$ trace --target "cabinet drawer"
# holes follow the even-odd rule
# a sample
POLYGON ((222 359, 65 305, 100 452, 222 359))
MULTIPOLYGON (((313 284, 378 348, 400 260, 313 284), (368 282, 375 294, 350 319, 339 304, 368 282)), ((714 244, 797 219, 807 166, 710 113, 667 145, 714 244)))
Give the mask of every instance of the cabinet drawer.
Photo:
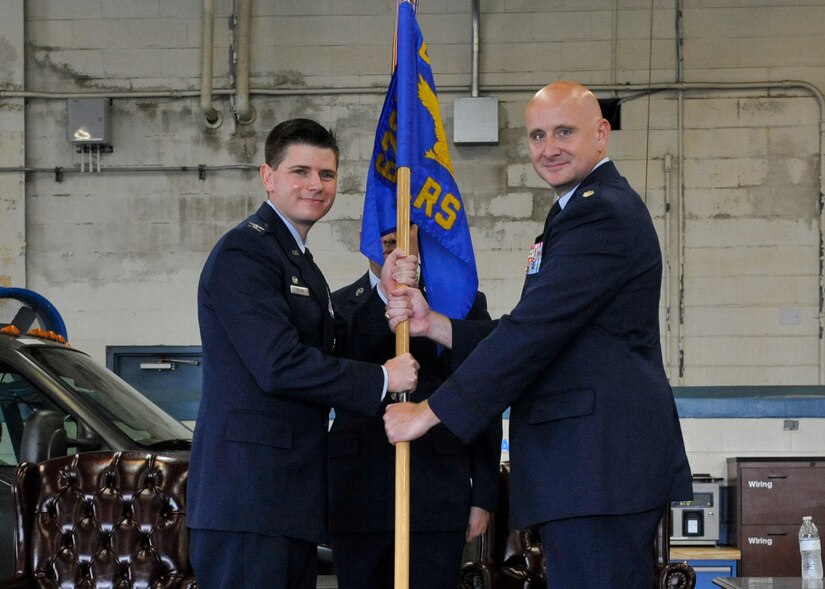
POLYGON ((800 573, 800 557, 798 539, 799 525, 746 525, 741 527, 741 538, 739 544, 741 555, 740 575, 748 577, 798 577, 800 573))
POLYGON ((735 561, 688 561, 694 570, 696 577, 696 582, 695 589, 716 589, 716 585, 713 583, 713 579, 719 577, 734 577, 738 574, 735 561))
POLYGON ((803 515, 811 515, 815 523, 825 523, 825 468, 805 466, 767 465, 756 467, 742 467, 739 482, 741 508, 741 524, 801 524, 803 515))

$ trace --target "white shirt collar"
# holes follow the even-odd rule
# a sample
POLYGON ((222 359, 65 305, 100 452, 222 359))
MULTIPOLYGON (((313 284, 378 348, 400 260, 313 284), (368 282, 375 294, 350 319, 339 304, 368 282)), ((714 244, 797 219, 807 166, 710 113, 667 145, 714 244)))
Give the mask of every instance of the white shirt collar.
POLYGON ((370 267, 368 272, 369 276, 370 284, 372 288, 375 288, 380 281, 379 277, 375 275, 375 274, 370 267))
POLYGON ((277 214, 284 222, 295 240, 302 253, 305 253, 306 247, 306 243, 302 241, 297 231, 291 223, 287 219, 275 206, 271 201, 267 199, 266 201, 269 205, 277 214))
MULTIPOLYGON (((574 187, 563 195, 560 196, 558 200, 561 209, 563 209, 572 196, 573 194, 580 184, 580 183, 574 187)), ((600 166, 609 161, 609 157, 605 157, 597 163, 587 176, 589 176, 596 169, 600 166)))

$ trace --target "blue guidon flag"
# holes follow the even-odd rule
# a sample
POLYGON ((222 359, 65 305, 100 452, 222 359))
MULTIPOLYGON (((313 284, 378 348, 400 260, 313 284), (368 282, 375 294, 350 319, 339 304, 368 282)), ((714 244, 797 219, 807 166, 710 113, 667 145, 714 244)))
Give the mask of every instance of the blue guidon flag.
POLYGON ((467 218, 455 178, 437 97, 429 57, 410 2, 402 2, 399 7, 398 21, 397 64, 390 83, 376 132, 374 149, 368 174, 361 233, 361 252, 379 264, 384 263, 380 236, 396 231, 396 186, 397 168, 410 167, 410 219, 419 228, 418 239, 422 265, 422 277, 427 289, 428 302, 433 309, 452 318, 464 318, 472 306, 478 287, 478 278, 467 218))

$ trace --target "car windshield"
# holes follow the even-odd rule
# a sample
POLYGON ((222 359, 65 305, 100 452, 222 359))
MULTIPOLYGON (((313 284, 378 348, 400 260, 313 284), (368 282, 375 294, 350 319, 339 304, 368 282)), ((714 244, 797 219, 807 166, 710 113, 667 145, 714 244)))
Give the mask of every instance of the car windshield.
POLYGON ((32 346, 26 350, 52 377, 77 393, 79 397, 108 419, 134 442, 147 447, 159 448, 169 441, 182 448, 192 437, 192 431, 169 415, 113 373, 98 364, 85 354, 71 349, 46 346, 32 346))

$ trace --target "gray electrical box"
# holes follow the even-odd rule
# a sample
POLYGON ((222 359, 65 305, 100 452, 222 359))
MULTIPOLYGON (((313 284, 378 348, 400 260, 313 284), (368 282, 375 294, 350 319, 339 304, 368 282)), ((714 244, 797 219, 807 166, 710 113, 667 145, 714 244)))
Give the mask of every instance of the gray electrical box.
POLYGON ((493 97, 473 97, 454 100, 454 144, 497 144, 499 132, 498 117, 498 100, 493 97))
POLYGON ((110 145, 110 101, 106 98, 70 98, 68 102, 68 139, 70 143, 78 145, 110 145))

